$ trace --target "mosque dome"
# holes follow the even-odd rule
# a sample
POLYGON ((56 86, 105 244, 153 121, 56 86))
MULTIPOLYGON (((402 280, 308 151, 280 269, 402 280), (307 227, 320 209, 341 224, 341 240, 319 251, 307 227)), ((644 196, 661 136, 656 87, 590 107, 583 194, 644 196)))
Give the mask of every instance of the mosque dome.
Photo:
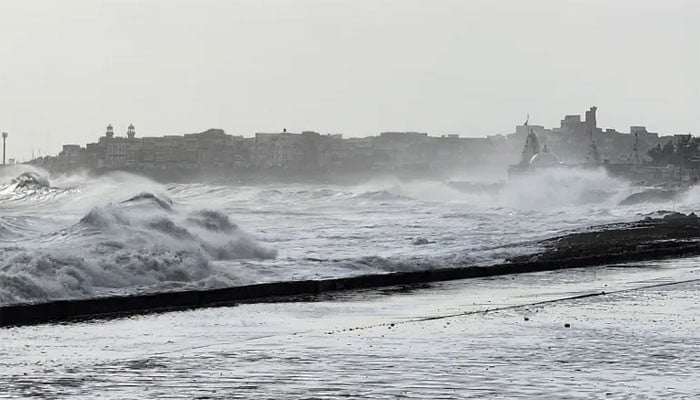
POLYGON ((538 154, 533 155, 529 162, 530 167, 536 168, 543 167, 549 167, 559 165, 559 162, 556 156, 552 152, 547 151, 546 146, 542 152, 536 153, 538 154))

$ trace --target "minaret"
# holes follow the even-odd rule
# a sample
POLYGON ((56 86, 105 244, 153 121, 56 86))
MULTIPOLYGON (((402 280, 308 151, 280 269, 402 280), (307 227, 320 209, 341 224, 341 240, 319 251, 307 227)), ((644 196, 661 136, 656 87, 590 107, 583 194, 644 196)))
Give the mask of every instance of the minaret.
POLYGON ((113 128, 111 124, 109 124, 106 129, 106 131, 105 135, 108 139, 112 139, 114 137, 114 133, 113 128))
POLYGON ((132 124, 130 124, 127 131, 127 137, 130 139, 134 139, 136 134, 134 125, 132 124))

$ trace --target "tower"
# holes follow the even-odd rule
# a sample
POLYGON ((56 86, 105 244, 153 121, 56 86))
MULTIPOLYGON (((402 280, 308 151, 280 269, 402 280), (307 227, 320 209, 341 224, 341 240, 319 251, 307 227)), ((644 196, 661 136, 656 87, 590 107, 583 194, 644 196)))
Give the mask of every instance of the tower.
POLYGON ((106 129, 106 131, 105 135, 108 139, 112 139, 114 137, 114 133, 113 128, 111 124, 109 124, 106 129))
POLYGON ((134 139, 136 134, 134 125, 132 124, 130 124, 127 131, 127 137, 130 139, 134 139))
POLYGON ((2 134, 3 142, 3 151, 2 164, 5 165, 6 163, 6 138, 8 137, 8 133, 7 132, 3 132, 2 134))
POLYGON ((585 122, 589 129, 593 129, 597 128, 597 120, 596 115, 597 107, 593 106, 585 113, 585 122))

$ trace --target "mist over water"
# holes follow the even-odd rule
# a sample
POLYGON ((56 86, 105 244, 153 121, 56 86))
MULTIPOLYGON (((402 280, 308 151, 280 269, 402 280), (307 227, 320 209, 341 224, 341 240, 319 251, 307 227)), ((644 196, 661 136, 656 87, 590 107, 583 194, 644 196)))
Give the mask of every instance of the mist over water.
POLYGON ((44 171, 21 165, 0 169, 0 300, 2 304, 193 288, 209 288, 261 282, 328 277, 494 263, 514 255, 535 251, 537 241, 553 234, 607 222, 633 219, 660 209, 690 210, 700 199, 700 192, 693 189, 674 202, 619 206, 620 201, 639 189, 608 176, 604 170, 563 169, 546 171, 503 182, 485 182, 463 176, 456 180, 402 180, 390 177, 377 178, 355 185, 277 184, 259 185, 163 184, 122 172, 96 177, 80 174, 51 177, 44 171))

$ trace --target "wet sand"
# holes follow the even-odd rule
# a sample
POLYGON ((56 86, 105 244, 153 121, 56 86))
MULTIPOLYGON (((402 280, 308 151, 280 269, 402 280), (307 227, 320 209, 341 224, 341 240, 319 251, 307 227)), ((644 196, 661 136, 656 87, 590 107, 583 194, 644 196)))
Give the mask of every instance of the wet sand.
POLYGON ((60 325, 42 325, 0 329, 0 339, 3 361, 0 397, 28 396, 86 398, 142 398, 165 397, 198 398, 645 398, 692 398, 700 394, 699 318, 700 278, 699 259, 685 259, 632 266, 594 267, 448 282, 424 287, 338 293, 313 302, 253 304, 60 325))

